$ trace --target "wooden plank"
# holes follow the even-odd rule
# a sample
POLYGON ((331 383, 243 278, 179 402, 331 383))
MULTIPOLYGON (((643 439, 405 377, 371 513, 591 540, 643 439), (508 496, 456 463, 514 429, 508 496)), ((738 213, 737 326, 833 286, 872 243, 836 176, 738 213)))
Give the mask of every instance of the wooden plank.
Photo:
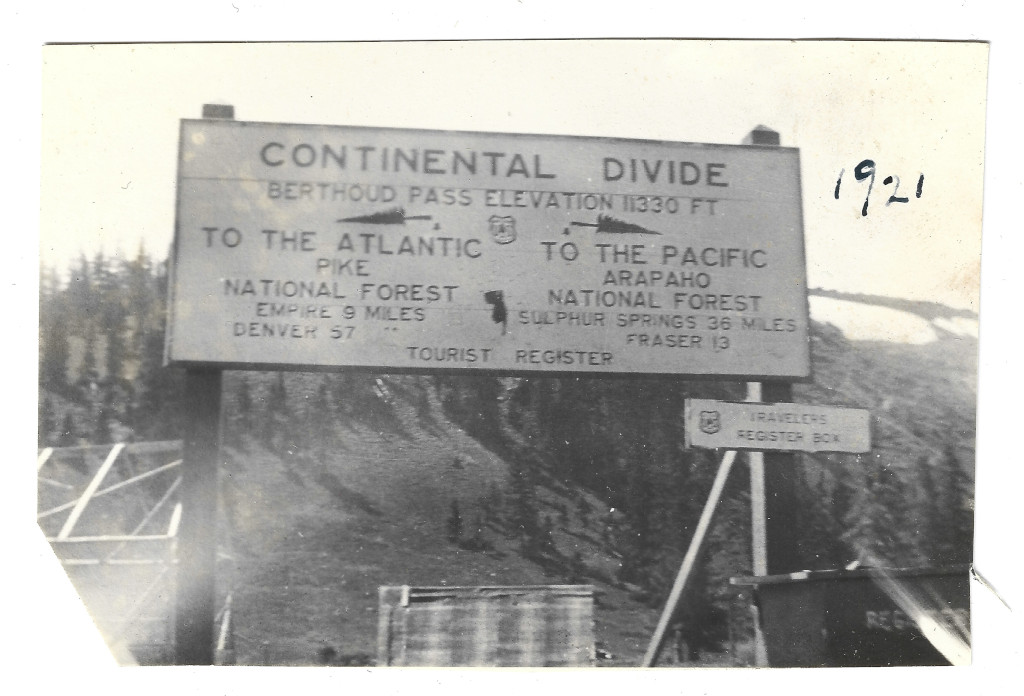
MULTIPOLYGON (((180 459, 162 466, 113 485, 94 493, 92 497, 94 499, 110 493, 132 484, 151 477, 170 469, 180 465, 181 461, 180 459)), ((37 521, 75 506, 80 499, 77 499, 37 514, 37 521)), ((61 487, 72 488, 69 486, 56 482, 50 482, 61 487)))
POLYGON ((131 533, 133 535, 137 535, 171 497, 182 481, 182 477, 179 476, 171 485, 161 498, 146 515, 131 533))
POLYGON ((37 459, 37 473, 47 461, 53 453, 53 448, 49 447, 43 450, 39 455, 37 459))
MULTIPOLYGON (((130 534, 131 537, 136 537, 149 521, 162 507, 171 497, 181 481, 180 475, 168 489, 161 498, 145 516, 141 522, 134 528, 130 534)), ((122 543, 107 555, 105 560, 110 561, 125 547, 125 543, 122 543)))
POLYGON ((148 455, 171 452, 179 452, 182 447, 182 440, 171 440, 169 441, 149 441, 129 443, 126 446, 126 453, 137 455, 148 455))
POLYGON ((96 491, 124 447, 124 443, 117 443, 110 451, 107 457, 77 502, 57 537, 58 541, 67 539, 96 491))
POLYGON ((182 514, 182 504, 179 502, 175 507, 172 513, 172 516, 168 527, 167 536, 170 537, 175 537, 178 531, 182 514))
POLYGON ((215 586, 218 466, 221 426, 221 396, 222 374, 220 370, 193 368, 186 371, 183 412, 186 418, 184 443, 181 499, 183 506, 178 537, 178 557, 179 563, 175 630, 176 640, 175 663, 179 665, 213 665, 215 655, 215 586))
POLYGON ((53 545, 68 544, 99 543, 143 542, 166 541, 174 538, 164 534, 157 535, 114 535, 92 536, 81 536, 62 538, 48 538, 47 541, 53 545))
MULTIPOLYGON (((132 454, 145 455, 175 451, 179 451, 182 446, 182 440, 169 440, 165 441, 146 441, 123 443, 126 454, 132 454)), ((47 448, 53 450, 53 455, 57 458, 64 454, 87 454, 94 451, 107 449, 110 445, 75 445, 75 446, 47 448)))
MULTIPOLYGON (((74 486, 47 478, 42 476, 37 476, 37 481, 40 483, 56 487, 67 490, 73 490, 74 486)), ((73 505, 73 502, 67 505, 68 508, 73 505)), ((61 506, 65 509, 67 507, 61 506)))
POLYGON ((168 559, 152 558, 154 559, 110 559, 88 558, 71 558, 69 559, 60 559, 61 564, 67 566, 136 566, 159 565, 166 565, 173 562, 168 559))
POLYGON ((223 617, 221 621, 220 630, 216 647, 217 651, 223 651, 229 648, 229 644, 232 636, 231 621, 232 604, 233 596, 230 592, 226 599, 225 605, 223 609, 223 617))
POLYGON ((704 538, 723 490, 736 455, 736 451, 732 450, 725 452, 694 533, 652 639, 643 659, 642 666, 647 668, 655 666, 665 638, 670 621, 685 590, 691 573, 703 544, 704 538))

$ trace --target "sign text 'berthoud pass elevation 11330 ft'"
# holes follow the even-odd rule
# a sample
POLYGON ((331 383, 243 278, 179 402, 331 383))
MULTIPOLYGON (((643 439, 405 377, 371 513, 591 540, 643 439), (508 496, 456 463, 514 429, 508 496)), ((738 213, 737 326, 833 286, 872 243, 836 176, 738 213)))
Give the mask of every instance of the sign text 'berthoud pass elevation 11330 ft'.
POLYGON ((518 372, 801 378, 809 377, 808 327, 798 151, 794 149, 695 144, 621 139, 186 120, 181 124, 177 214, 167 358, 170 364, 252 368, 361 367, 405 371, 448 369, 518 372))

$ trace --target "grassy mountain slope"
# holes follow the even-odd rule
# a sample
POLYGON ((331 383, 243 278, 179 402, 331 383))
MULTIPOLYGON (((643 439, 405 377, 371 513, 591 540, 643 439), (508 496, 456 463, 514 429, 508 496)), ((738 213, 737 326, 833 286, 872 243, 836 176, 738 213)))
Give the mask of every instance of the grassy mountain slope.
MULTIPOLYGON (((223 473, 224 507, 233 562, 224 563, 224 586, 233 590, 239 663, 307 664, 315 661, 319 649, 334 647, 341 661, 370 662, 376 653, 377 591, 380 585, 560 584, 570 580, 566 558, 579 551, 587 565, 588 581, 602 585, 596 625, 598 635, 620 659, 635 663, 643 651, 656 619, 648 608, 630 599, 627 591, 599 581, 612 576, 616 560, 600 538, 597 515, 580 520, 577 500, 544 488, 538 494, 541 511, 555 518, 560 505, 572 509, 566 524, 555 524, 554 541, 558 554, 541 562, 527 561, 497 523, 482 522, 482 536, 490 548, 473 552, 446 539, 446 522, 457 499, 467 529, 487 516, 480 506, 490 491, 506 487, 510 464, 445 419, 435 406, 426 415, 398 397, 393 400, 395 419, 386 431, 359 424, 338 424, 338 444, 322 458, 284 452, 280 457, 253 444, 248 451, 228 450, 223 473)), ((417 387, 417 378, 390 378, 392 386, 417 387)), ((588 505, 597 510, 599 501, 587 495, 588 505)))
MULTIPOLYGON (((334 664, 371 664, 376 652, 378 586, 387 585, 458 585, 591 583, 598 588, 595 636, 616 657, 609 664, 628 666, 640 661, 714 473, 715 458, 682 450, 682 401, 684 397, 738 398, 742 386, 666 381, 293 374, 279 380, 288 393, 275 408, 274 375, 231 374, 225 379, 226 445, 222 467, 221 593, 233 592, 238 661, 243 664, 313 664, 331 647, 334 664), (512 479, 526 471, 533 477, 537 518, 551 526, 551 545, 541 553, 526 553, 512 523, 512 479), (636 563, 642 574, 624 583, 619 571, 642 540, 651 555, 636 563), (453 502, 461 511, 461 544, 447 539, 453 502)), ((926 345, 850 342, 832 325, 812 324, 813 382, 794 387, 795 401, 871 409, 874 448, 870 456, 822 455, 801 457, 797 477, 814 485, 810 494, 828 498, 840 526, 825 531, 836 538, 850 534, 865 500, 840 501, 840 493, 861 491, 870 471, 891 470, 906 484, 907 511, 927 493, 921 473, 952 447, 965 474, 973 478, 977 356, 977 340, 940 331, 939 340, 926 345)), ((745 601, 724 585, 729 575, 750 573, 745 466, 734 471, 713 529, 702 579, 718 606, 734 609, 729 636, 718 636, 719 651, 736 644, 732 654, 703 655, 706 665, 747 661, 745 601)), ((95 418, 88 397, 75 402, 45 391, 54 407, 54 429, 70 414, 78 425, 95 418)), ((954 316, 928 304, 920 317, 954 316)), ((856 554, 844 548, 836 562, 852 560, 856 554)), ((921 561, 919 556, 898 559, 906 566, 921 561)))
POLYGON ((899 466, 923 456, 935 455, 947 443, 955 445, 969 471, 973 471, 975 419, 977 392, 977 340, 945 334, 937 341, 922 346, 883 342, 849 342, 833 326, 816 324, 812 340, 813 382, 795 386, 794 399, 799 402, 835 405, 870 409, 872 417, 873 456, 889 465, 899 466))
MULTIPOLYGON (((385 410, 387 418, 340 421, 333 426, 335 436, 322 454, 312 455, 317 443, 303 441, 277 455, 248 440, 248 450, 229 449, 225 467, 225 498, 237 568, 233 573, 240 661, 306 663, 326 644, 350 661, 370 660, 375 651, 377 587, 385 584, 446 585, 563 583, 571 579, 570 559, 578 551, 586 565, 583 581, 596 584, 602 594, 596 617, 596 635, 616 657, 615 664, 637 664, 658 617, 658 601, 646 602, 636 588, 615 579, 621 557, 606 533, 608 503, 576 483, 551 479, 537 488, 541 516, 554 520, 554 556, 538 561, 523 557, 518 540, 506 538, 507 527, 487 518, 488 495, 497 489, 507 497, 509 476, 531 452, 543 458, 545 442, 536 442, 530 427, 502 435, 509 425, 478 431, 475 438, 453 422, 439 399, 436 384, 429 378, 384 376, 384 394, 364 395, 348 407, 357 411, 385 410), (479 518, 488 550, 470 551, 446 540, 445 528, 453 500, 458 502, 467 532, 479 518), (579 496, 592 511, 581 515, 579 496)), ((870 456, 913 483, 910 462, 937 455, 943 446, 953 442, 967 471, 973 473, 975 341, 949 336, 926 346, 850 343, 828 325, 815 325, 813 346, 815 381, 795 388, 794 400, 871 409, 875 448, 870 456)), ((804 457, 801 472, 810 479, 826 475, 832 489, 844 483, 856 488, 868 462, 852 455, 804 457)), ((742 508, 745 467, 733 473, 734 494, 727 504, 742 508)), ((736 521, 720 518, 713 534, 728 536, 736 521)), ((725 574, 748 572, 742 552, 725 574)), ((516 399, 508 380, 500 404, 516 399)), ((703 490, 692 491, 698 505, 703 503, 703 490)), ((719 656, 727 665, 735 656, 719 656)), ((668 554, 678 560, 680 547, 668 554)))

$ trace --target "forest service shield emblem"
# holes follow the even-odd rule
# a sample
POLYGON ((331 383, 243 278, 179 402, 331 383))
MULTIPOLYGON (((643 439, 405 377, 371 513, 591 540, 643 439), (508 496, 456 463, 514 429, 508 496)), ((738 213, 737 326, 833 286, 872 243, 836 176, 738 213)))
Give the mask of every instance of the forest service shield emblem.
POLYGON ((489 218, 490 232, 494 241, 500 244, 507 244, 515 241, 516 235, 515 220, 513 216, 505 216, 493 215, 489 218))
POLYGON ((721 424, 720 413, 715 410, 711 411, 700 411, 699 429, 706 434, 712 435, 719 432, 721 428, 721 424))

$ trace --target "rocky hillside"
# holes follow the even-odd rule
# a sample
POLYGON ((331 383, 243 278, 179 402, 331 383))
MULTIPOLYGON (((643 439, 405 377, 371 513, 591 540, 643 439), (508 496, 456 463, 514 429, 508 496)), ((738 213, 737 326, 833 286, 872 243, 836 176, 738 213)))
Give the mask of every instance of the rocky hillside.
MULTIPOLYGON (((535 378, 377 375, 362 373, 315 374, 229 373, 225 380, 225 455, 222 469, 221 594, 233 594, 238 661, 250 664, 371 664, 375 658, 378 586, 590 583, 597 587, 596 634, 613 666, 638 664, 707 495, 717 462, 712 455, 683 448, 682 409, 686 397, 741 398, 742 384, 638 379, 535 378)), ((792 537, 807 568, 835 568, 864 555, 900 567, 969 560, 973 490, 977 341, 970 333, 942 329, 941 321, 972 318, 927 304, 832 295, 831 300, 907 313, 939 327, 930 341, 852 340, 817 312, 812 333, 813 381, 794 387, 795 401, 871 409, 874 447, 872 454, 800 456, 797 473, 801 525, 792 537)), ((733 471, 699 568, 697 586, 681 612, 692 659, 704 665, 749 663, 749 599, 728 586, 728 576, 749 574, 749 509, 745 466, 733 471)), ((64 424, 95 421, 99 396, 86 392, 43 390, 40 400, 50 402, 50 435, 89 437, 88 433, 59 433, 64 424)), ((174 375, 149 374, 162 399, 135 399, 135 417, 150 403, 159 403, 159 413, 172 415, 180 384, 174 375)), ((105 437, 132 433, 116 418, 105 437)))

